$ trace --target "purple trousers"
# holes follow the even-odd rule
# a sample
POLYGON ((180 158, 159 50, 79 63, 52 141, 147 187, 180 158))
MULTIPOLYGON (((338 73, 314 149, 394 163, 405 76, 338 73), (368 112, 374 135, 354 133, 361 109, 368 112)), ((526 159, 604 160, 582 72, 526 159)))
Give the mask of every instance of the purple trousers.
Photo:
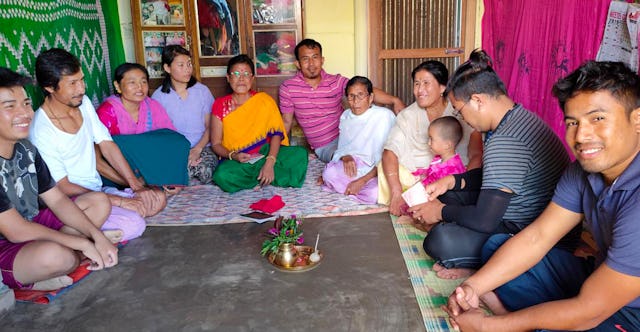
MULTIPOLYGON (((358 178, 351 178, 346 175, 344 171, 343 162, 341 161, 331 161, 326 166, 322 175, 324 183, 323 188, 324 190, 333 191, 343 194, 346 190, 348 185, 358 178)), ((357 195, 350 195, 356 200, 364 204, 377 204, 378 188, 378 184, 377 177, 375 177, 366 182, 357 195)), ((357 168, 366 167, 359 159, 354 157, 357 168)))

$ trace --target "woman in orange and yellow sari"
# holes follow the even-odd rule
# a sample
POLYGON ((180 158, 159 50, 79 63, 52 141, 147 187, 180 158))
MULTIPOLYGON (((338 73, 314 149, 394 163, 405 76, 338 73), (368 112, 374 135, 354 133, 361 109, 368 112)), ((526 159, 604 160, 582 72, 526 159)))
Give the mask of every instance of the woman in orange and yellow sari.
POLYGON ((214 182, 224 191, 231 192, 264 186, 271 184, 280 187, 301 187, 305 179, 308 161, 306 149, 296 146, 290 147, 287 135, 280 112, 275 102, 268 94, 251 90, 255 74, 253 61, 244 53, 230 59, 227 68, 227 79, 233 91, 232 94, 216 99, 212 108, 211 145, 217 155, 225 158, 216 169, 213 178, 214 182))

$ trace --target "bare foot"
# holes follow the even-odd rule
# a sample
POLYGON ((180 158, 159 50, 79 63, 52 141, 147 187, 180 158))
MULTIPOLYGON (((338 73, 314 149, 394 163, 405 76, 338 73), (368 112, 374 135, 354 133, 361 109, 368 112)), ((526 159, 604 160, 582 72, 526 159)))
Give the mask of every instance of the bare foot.
POLYGON ((104 230, 103 233, 108 240, 112 243, 114 244, 119 243, 121 240, 122 242, 123 234, 124 236, 123 231, 119 229, 114 229, 116 230, 104 230))
POLYGON ((436 271, 436 276, 442 279, 458 279, 467 277, 471 275, 476 271, 472 269, 458 268, 447 269, 443 267, 443 269, 437 272, 436 271))
POLYGON ((421 231, 425 232, 429 232, 436 224, 428 224, 412 219, 413 225, 415 228, 421 231))
POLYGON ((396 223, 401 224, 406 224, 413 225, 414 223, 413 219, 410 216, 406 215, 401 215, 396 219, 396 223))
POLYGON ((177 194, 181 191, 182 191, 183 187, 175 186, 163 186, 163 189, 165 193, 169 196, 171 196, 177 194))
POLYGON ((323 185, 324 183, 324 181, 322 175, 321 175, 317 178, 316 183, 318 185, 323 185))
POLYGON ((494 315, 503 315, 509 313, 509 312, 504 306, 500 300, 495 292, 491 291, 486 293, 480 297, 481 301, 492 311, 494 315))
POLYGON ((74 280, 70 277, 65 275, 64 276, 56 277, 49 279, 37 282, 33 284, 32 290, 44 291, 57 290, 61 288, 66 287, 72 284, 74 280))
POLYGON ((443 270, 446 268, 438 263, 435 263, 432 268, 432 269, 434 272, 438 272, 443 270))

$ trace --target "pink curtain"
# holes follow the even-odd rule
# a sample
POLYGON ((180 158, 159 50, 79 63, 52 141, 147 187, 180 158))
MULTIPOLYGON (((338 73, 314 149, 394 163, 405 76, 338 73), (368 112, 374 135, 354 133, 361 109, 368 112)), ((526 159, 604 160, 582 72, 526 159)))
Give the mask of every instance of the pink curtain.
POLYGON ((508 93, 514 100, 540 116, 564 140, 564 129, 563 116, 556 99, 551 92, 553 84, 560 78, 567 75, 585 61, 595 59, 601 42, 610 0, 484 0, 485 11, 482 23, 482 46, 494 60, 494 68, 505 83, 508 93))

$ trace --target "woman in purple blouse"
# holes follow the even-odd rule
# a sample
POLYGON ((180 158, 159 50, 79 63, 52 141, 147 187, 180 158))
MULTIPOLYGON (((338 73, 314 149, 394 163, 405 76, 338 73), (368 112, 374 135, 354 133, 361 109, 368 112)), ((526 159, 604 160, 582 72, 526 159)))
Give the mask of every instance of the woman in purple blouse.
POLYGON ((192 146, 189 155, 189 175, 192 183, 208 184, 212 182, 212 175, 218 163, 218 158, 211 149, 209 135, 211 109, 214 99, 208 87, 198 82, 194 76, 190 53, 180 45, 169 45, 163 50, 162 59, 165 76, 162 86, 152 94, 152 98, 163 105, 176 128, 176 130, 187 138, 192 146))

